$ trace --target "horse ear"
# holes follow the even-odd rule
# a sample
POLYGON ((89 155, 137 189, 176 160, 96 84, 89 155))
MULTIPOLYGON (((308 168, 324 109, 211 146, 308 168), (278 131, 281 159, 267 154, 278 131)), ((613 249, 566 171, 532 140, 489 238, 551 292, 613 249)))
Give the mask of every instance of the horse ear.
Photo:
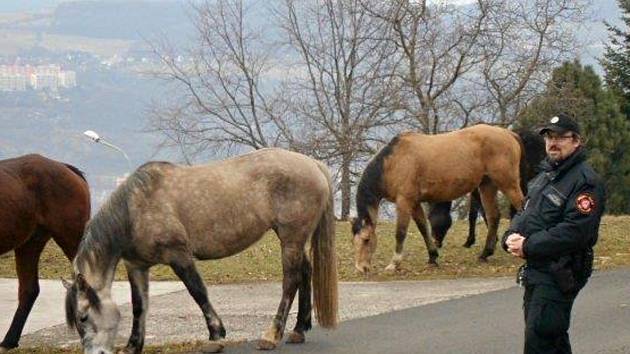
POLYGON ((87 291, 90 287, 89 285, 82 274, 78 274, 76 278, 76 282, 77 284, 78 290, 83 292, 87 291))
POLYGON ((72 283, 71 283, 65 279, 63 278, 61 278, 62 283, 64 287, 66 290, 70 290, 72 286, 72 283))

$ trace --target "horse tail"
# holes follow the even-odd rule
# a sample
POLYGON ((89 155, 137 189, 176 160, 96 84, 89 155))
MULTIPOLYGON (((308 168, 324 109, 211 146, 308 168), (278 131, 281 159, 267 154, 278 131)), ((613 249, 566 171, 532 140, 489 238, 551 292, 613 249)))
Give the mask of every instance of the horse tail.
MULTIPOLYGON (((525 146, 521 137, 518 133, 510 130, 509 132, 513 138, 517 141, 520 150, 518 174, 519 187, 523 196, 526 192, 526 182, 524 181, 524 177, 527 165, 526 154, 525 146)), ((510 219, 519 211, 513 206, 515 205, 510 204, 510 219)))
POLYGON ((63 163, 63 165, 80 178, 83 182, 83 191, 84 203, 85 209, 83 209, 85 219, 83 223, 87 223, 90 217, 91 213, 91 207, 90 198, 91 198, 90 194, 89 184, 87 180, 83 171, 76 167, 67 163, 63 163))
POLYGON ((523 175, 525 167, 526 162, 525 147, 522 140, 521 136, 517 133, 513 131, 509 130, 510 135, 515 139, 519 147, 520 152, 519 161, 519 177, 521 189, 523 183, 521 178, 523 175))
POLYGON ((78 168, 72 165, 65 163, 64 164, 65 166, 82 179, 87 183, 87 181, 84 172, 82 171, 78 168))
POLYGON ((315 315, 320 325, 325 328, 334 328, 337 326, 338 300, 337 260, 335 248, 335 229, 334 206, 334 196, 331 178, 326 166, 318 162, 318 167, 326 177, 328 184, 328 197, 326 206, 319 221, 316 229, 311 239, 311 257, 313 265, 313 271, 312 282, 314 293, 314 305, 315 315))

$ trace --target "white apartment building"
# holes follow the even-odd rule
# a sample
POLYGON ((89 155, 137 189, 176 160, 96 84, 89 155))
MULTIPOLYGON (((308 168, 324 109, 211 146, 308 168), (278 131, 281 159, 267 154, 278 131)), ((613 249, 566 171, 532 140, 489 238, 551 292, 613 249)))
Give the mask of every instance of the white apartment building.
POLYGON ((57 90, 60 88, 69 88, 77 86, 75 71, 66 71, 62 70, 60 65, 54 64, 48 65, 31 66, 29 65, 0 65, 0 91, 23 91, 30 87, 36 90, 45 89, 57 90))

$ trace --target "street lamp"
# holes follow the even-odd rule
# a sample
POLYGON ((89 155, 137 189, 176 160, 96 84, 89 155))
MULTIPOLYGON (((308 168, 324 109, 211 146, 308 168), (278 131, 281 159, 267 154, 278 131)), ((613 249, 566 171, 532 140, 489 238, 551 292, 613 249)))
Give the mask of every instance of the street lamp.
POLYGON ((107 141, 101 137, 95 132, 91 130, 86 130, 83 134, 90 139, 96 143, 99 143, 109 147, 122 153, 126 160, 128 165, 128 172, 131 172, 131 164, 130 160, 128 156, 122 149, 115 145, 107 141))

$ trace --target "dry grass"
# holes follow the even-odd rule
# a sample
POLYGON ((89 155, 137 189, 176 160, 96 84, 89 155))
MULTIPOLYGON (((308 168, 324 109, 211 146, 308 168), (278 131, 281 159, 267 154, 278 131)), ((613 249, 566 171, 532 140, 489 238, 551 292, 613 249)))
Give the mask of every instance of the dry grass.
MULTIPOLYGON (((487 264, 478 263, 477 258, 485 241, 485 227, 482 223, 477 226, 478 234, 482 235, 471 249, 462 248, 467 232, 467 221, 456 222, 447 238, 444 246, 440 251, 439 268, 427 266, 428 257, 422 240, 416 228, 412 227, 407 239, 405 251, 406 255, 399 272, 393 273, 384 271, 384 267, 389 263, 394 247, 394 225, 390 223, 381 223, 378 228, 379 244, 374 262, 375 268, 368 280, 411 280, 468 277, 483 277, 513 275, 516 267, 520 265, 521 261, 510 256, 498 248, 487 264)), ((237 255, 217 261, 201 261, 196 264, 207 284, 217 284, 266 281, 277 281, 281 279, 279 242, 271 232, 253 247, 237 255)), ((627 231, 630 227, 630 216, 605 216, 600 231, 600 239, 595 249, 596 260, 595 265, 597 269, 606 269, 630 264, 630 235, 627 231)), ((358 281, 366 279, 356 273, 353 266, 353 252, 348 223, 338 223, 337 228, 337 247, 339 262, 339 278, 343 281, 358 281)), ((42 278, 58 279, 62 277, 71 277, 71 267, 57 246, 51 241, 42 255, 40 273, 42 278)), ((15 277, 13 254, 9 253, 0 257, 0 277, 15 277)), ((157 266, 151 269, 151 280, 177 280, 174 274, 167 266, 157 266)), ((123 267, 119 266, 116 279, 122 280, 126 278, 123 267)), ((500 230, 504 230, 506 225, 504 220, 500 230)))
MULTIPOLYGON (((179 354, 188 353, 200 353, 208 344, 208 342, 196 341, 198 342, 188 342, 164 345, 162 346, 148 346, 144 348, 143 353, 146 354, 164 354, 175 353, 179 354)), ((38 348, 20 348, 10 351, 11 354, 81 354, 83 353, 81 349, 77 347, 69 348, 40 347, 38 348)), ((241 342, 224 342, 226 349, 241 342)))

